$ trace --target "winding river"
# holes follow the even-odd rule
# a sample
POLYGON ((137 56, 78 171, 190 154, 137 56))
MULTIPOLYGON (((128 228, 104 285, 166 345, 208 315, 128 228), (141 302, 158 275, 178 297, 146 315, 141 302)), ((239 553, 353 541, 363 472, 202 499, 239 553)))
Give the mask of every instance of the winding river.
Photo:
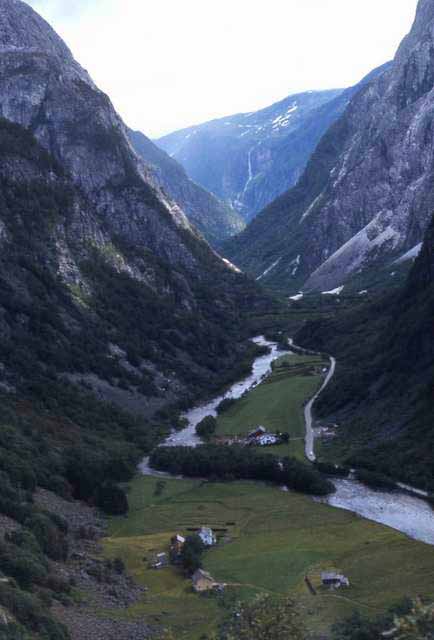
MULTIPOLYGON (((316 500, 334 507, 354 512, 365 518, 385 525, 400 531, 412 538, 434 545, 434 511, 427 502, 417 496, 402 492, 387 493, 372 490, 353 479, 333 479, 336 492, 329 496, 316 500)), ((278 345, 260 336, 253 339, 256 344, 270 348, 269 353, 256 359, 250 375, 234 385, 224 394, 209 402, 198 405, 183 415, 189 424, 184 430, 172 433, 162 445, 166 446, 198 446, 201 442, 195 431, 197 424, 207 415, 217 415, 216 408, 225 397, 237 399, 260 383, 272 370, 272 363, 287 352, 279 349, 278 345)), ((321 388, 305 407, 306 437, 306 456, 310 461, 315 461, 314 442, 315 436, 313 425, 312 409, 315 402, 333 377, 336 366, 335 358, 331 358, 331 365, 321 388)), ((149 465, 149 458, 145 458, 139 466, 139 471, 144 475, 150 475, 158 477, 171 477, 170 475, 152 470, 149 465)), ((402 489, 412 489, 401 484, 402 489)))

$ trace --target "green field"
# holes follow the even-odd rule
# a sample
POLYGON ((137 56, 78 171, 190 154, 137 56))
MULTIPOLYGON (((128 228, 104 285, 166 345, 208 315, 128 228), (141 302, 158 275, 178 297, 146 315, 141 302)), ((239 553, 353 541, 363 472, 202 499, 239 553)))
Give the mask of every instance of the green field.
POLYGON ((115 518, 110 521, 109 536, 105 541, 105 551, 110 558, 122 557, 133 576, 149 590, 142 602, 119 615, 142 616, 174 628, 176 638, 187 637, 193 639, 212 631, 225 614, 225 607, 239 598, 250 597, 257 593, 269 593, 281 596, 288 594, 295 596, 312 631, 325 631, 333 621, 357 608, 365 612, 378 613, 405 596, 424 595, 434 599, 434 554, 430 546, 413 541, 393 530, 362 519, 353 514, 317 503, 308 497, 255 483, 241 482, 227 484, 172 480, 165 481, 163 492, 157 496, 157 478, 138 478, 132 483, 130 494, 131 513, 128 518, 115 518), (176 568, 167 568, 160 571, 149 569, 145 559, 152 550, 166 550, 172 535, 202 525, 227 530, 221 543, 205 555, 204 565, 217 580, 228 584, 223 603, 217 596, 205 597, 193 594, 189 583, 176 568), (335 568, 344 572, 351 580, 351 588, 338 592, 321 591, 316 597, 310 595, 304 583, 306 573, 317 585, 320 569, 335 568))
POLYGON ((290 433, 290 441, 289 446, 269 447, 263 449, 268 452, 291 455, 304 460, 304 419, 303 406, 306 400, 313 396, 322 383, 322 369, 330 364, 316 356, 287 355, 274 362, 272 375, 247 395, 239 400, 233 407, 218 418, 217 435, 244 435, 260 424, 270 432, 290 433))
MULTIPOLYGON (((212 634, 237 600, 249 599, 260 593, 268 593, 278 597, 290 595, 296 599, 309 629, 316 633, 324 633, 333 622, 357 609, 375 615, 406 596, 420 595, 434 599, 434 555, 432 547, 412 540, 396 531, 363 519, 356 515, 315 502, 309 497, 253 482, 216 483, 193 480, 165 480, 139 477, 130 485, 128 518, 112 518, 104 547, 108 558, 122 557, 135 580, 149 588, 143 600, 134 607, 117 612, 117 616, 144 617, 150 622, 173 628, 176 639, 198 640, 204 634, 212 634), (167 550, 171 536, 176 532, 185 533, 204 525, 223 530, 218 546, 204 554, 204 566, 216 580, 228 584, 224 595, 199 596, 193 593, 190 583, 177 568, 171 567, 158 571, 147 568, 150 552, 167 550), (331 592, 321 587, 316 597, 310 594, 303 579, 307 574, 317 587, 321 569, 338 569, 348 576, 352 587, 338 592, 331 592)), ((261 423, 270 430, 288 431, 292 439, 284 451, 303 458, 303 403, 317 391, 324 362, 315 357, 286 356, 275 363, 273 375, 218 419, 218 434, 242 434, 261 423)))

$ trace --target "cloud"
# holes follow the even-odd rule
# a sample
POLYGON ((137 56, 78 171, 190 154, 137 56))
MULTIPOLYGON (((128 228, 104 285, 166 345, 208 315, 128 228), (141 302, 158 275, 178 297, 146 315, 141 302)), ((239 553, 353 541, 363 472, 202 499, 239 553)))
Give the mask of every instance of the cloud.
POLYGON ((79 62, 88 69, 96 82, 112 99, 126 122, 150 135, 158 135, 171 130, 234 112, 255 110, 296 91, 348 86, 355 83, 371 70, 392 57, 402 37, 409 31, 418 0, 266 0, 172 0, 30 0, 30 4, 43 14, 65 39, 79 62))

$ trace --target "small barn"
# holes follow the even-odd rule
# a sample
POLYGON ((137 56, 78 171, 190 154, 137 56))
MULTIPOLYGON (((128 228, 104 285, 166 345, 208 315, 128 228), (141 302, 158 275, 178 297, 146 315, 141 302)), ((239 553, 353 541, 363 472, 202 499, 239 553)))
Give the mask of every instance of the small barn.
POLYGON ((197 593, 208 591, 214 589, 217 585, 211 574, 199 568, 194 574, 192 578, 193 588, 197 593))
POLYGON ((169 564, 169 558, 167 553, 163 552, 159 553, 156 553, 151 556, 149 563, 150 568, 155 569, 161 569, 168 566, 169 564))
POLYGON ((336 572, 322 572, 321 575, 321 581, 324 586, 329 586, 330 588, 334 588, 349 587, 350 585, 349 579, 345 576, 336 572))
POLYGON ((202 527, 198 532, 197 534, 202 541, 205 546, 210 547, 214 546, 217 542, 217 539, 212 529, 207 527, 202 527))
POLYGON ((254 440, 259 438, 267 433, 267 429, 262 426, 258 426, 248 434, 247 437, 248 440, 254 440))

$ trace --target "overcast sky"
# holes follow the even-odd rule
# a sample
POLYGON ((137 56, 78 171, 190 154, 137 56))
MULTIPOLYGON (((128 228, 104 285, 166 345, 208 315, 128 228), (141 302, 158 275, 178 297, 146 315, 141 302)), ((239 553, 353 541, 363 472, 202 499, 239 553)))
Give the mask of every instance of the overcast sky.
POLYGON ((355 83, 375 67, 392 58, 401 39, 410 30, 418 0, 26 0, 45 17, 67 42, 79 62, 88 70, 99 87, 110 95, 117 109, 128 124, 154 137, 179 128, 238 112, 256 110, 297 91, 348 86, 355 83))

